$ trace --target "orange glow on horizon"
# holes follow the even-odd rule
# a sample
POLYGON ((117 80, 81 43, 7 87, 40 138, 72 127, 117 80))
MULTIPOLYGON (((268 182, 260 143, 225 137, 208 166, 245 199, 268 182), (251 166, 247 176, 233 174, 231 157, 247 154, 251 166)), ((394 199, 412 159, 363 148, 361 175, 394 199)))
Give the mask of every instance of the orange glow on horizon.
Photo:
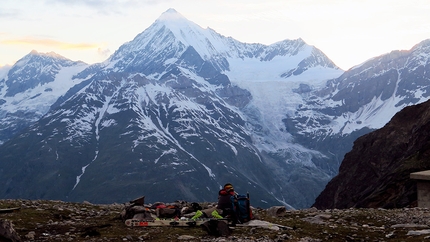
POLYGON ((98 49, 99 45, 98 44, 88 43, 75 43, 63 42, 50 39, 25 38, 21 39, 12 39, 4 40, 0 41, 1 44, 10 45, 34 45, 47 46, 54 47, 66 50, 69 49, 98 49))

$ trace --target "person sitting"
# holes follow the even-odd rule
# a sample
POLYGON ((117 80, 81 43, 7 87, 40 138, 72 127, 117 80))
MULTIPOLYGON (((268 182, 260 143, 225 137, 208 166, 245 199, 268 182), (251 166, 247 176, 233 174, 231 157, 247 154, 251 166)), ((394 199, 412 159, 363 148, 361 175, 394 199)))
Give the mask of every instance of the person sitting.
POLYGON ((232 217, 234 214, 232 210, 232 206, 231 197, 237 194, 234 190, 234 186, 230 183, 226 183, 223 187, 218 193, 218 202, 216 207, 206 209, 202 210, 198 210, 194 216, 191 218, 195 220, 203 215, 204 217, 211 218, 211 217, 216 218, 221 218, 232 217))
POLYGON ((228 183, 224 185, 223 189, 220 190, 219 193, 218 199, 217 210, 220 210, 223 217, 225 217, 231 215, 232 211, 232 202, 231 197, 237 194, 235 192, 232 184, 230 183, 228 183))

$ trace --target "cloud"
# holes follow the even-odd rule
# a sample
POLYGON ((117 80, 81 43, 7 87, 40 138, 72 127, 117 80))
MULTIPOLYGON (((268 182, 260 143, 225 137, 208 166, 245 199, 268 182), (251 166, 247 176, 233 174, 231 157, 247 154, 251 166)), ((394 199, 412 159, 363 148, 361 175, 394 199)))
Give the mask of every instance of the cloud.
POLYGON ((154 5, 159 4, 165 2, 169 2, 172 0, 72 0, 74 1, 66 0, 48 0, 47 3, 50 4, 57 4, 72 5, 76 6, 80 5, 87 6, 92 8, 101 9, 105 9, 109 8, 110 9, 113 7, 134 7, 146 5, 154 5))
POLYGON ((19 14, 17 10, 13 9, 4 9, 0 8, 0 18, 16 18, 19 14))
POLYGON ((49 9, 50 5, 55 5, 61 8, 78 8, 83 9, 83 8, 92 12, 91 16, 95 14, 102 15, 127 15, 127 12, 131 9, 137 9, 150 6, 172 1, 173 0, 72 0, 47 0, 45 3, 49 9))
POLYGON ((111 52, 109 49, 105 49, 99 48, 97 50, 98 55, 102 57, 103 58, 105 58, 109 56, 111 52))
POLYGON ((0 41, 1 44, 8 45, 32 45, 47 46, 66 50, 69 49, 93 49, 98 48, 98 44, 88 43, 75 43, 63 42, 50 39, 42 39, 31 37, 26 37, 28 38, 13 39, 9 39, 0 41))

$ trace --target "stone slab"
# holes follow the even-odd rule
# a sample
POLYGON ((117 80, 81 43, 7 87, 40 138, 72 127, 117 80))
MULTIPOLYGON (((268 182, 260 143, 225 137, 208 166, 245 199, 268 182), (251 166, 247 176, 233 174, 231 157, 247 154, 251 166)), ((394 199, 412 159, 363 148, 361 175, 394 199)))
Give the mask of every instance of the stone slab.
POLYGON ((430 170, 426 170, 426 171, 417 172, 413 173, 410 174, 410 178, 412 179, 421 180, 429 180, 430 182, 430 170))

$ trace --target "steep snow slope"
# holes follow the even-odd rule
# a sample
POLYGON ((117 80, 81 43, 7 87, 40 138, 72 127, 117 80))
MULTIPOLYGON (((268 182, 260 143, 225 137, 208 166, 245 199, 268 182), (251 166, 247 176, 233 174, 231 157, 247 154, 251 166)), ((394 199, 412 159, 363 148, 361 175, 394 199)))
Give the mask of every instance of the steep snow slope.
POLYGON ((211 84, 232 85, 237 86, 250 92, 253 100, 243 112, 252 112, 247 115, 259 117, 258 123, 263 122, 266 133, 254 138, 259 139, 265 144, 269 144, 271 151, 292 145, 287 132, 282 128, 285 115, 295 112, 298 106, 304 104, 302 94, 295 91, 304 85, 311 90, 317 89, 324 85, 326 80, 340 76, 344 72, 338 68, 320 51, 314 47, 307 45, 302 39, 292 40, 285 40, 268 46, 260 44, 248 44, 239 42, 231 38, 227 38, 210 29, 204 29, 185 18, 173 9, 170 9, 164 13, 150 27, 140 34, 132 41, 125 44, 104 64, 106 68, 117 72, 126 70, 139 72, 151 78, 162 78, 164 74, 177 66, 181 66, 208 80, 219 72, 227 76, 229 80, 215 82, 211 84))
MULTIPOLYGON (((326 129, 327 133, 343 135, 348 135, 355 131, 365 128, 376 129, 383 127, 394 115, 405 107, 414 104, 418 104, 428 100, 430 93, 430 78, 427 74, 430 62, 430 41, 426 40, 418 44, 408 51, 394 51, 388 54, 376 57, 360 65, 353 68, 335 80, 328 83, 327 87, 322 89, 319 93, 326 94, 317 105, 306 106, 315 110, 323 110, 329 117, 332 121, 325 125, 319 126, 318 129, 326 129)), ((308 133, 315 132, 315 129, 309 128, 303 128, 303 133, 308 133)))
POLYGON ((283 121, 287 115, 294 115, 298 108, 306 103, 305 99, 311 91, 324 87, 327 80, 335 78, 341 75, 343 71, 339 69, 321 66, 312 67, 299 75, 286 78, 281 76, 285 71, 295 68, 300 62, 308 56, 314 47, 306 46, 295 56, 277 56, 270 62, 263 62, 256 58, 244 59, 228 59, 230 66, 230 71, 224 72, 234 84, 249 91, 252 96, 252 100, 249 106, 254 107, 258 112, 261 119, 259 121, 266 127, 270 134, 263 137, 266 150, 268 142, 274 146, 268 149, 273 151, 279 148, 286 148, 292 144, 284 141, 292 141, 291 136, 285 129, 285 125, 283 121))
POLYGON ((6 140, 26 126, 42 117, 57 100, 61 96, 74 86, 80 83, 82 79, 72 79, 73 76, 85 69, 88 65, 81 62, 74 62, 54 53, 40 53, 33 51, 24 57, 11 67, 0 81, 0 134, 0 144, 6 140))

